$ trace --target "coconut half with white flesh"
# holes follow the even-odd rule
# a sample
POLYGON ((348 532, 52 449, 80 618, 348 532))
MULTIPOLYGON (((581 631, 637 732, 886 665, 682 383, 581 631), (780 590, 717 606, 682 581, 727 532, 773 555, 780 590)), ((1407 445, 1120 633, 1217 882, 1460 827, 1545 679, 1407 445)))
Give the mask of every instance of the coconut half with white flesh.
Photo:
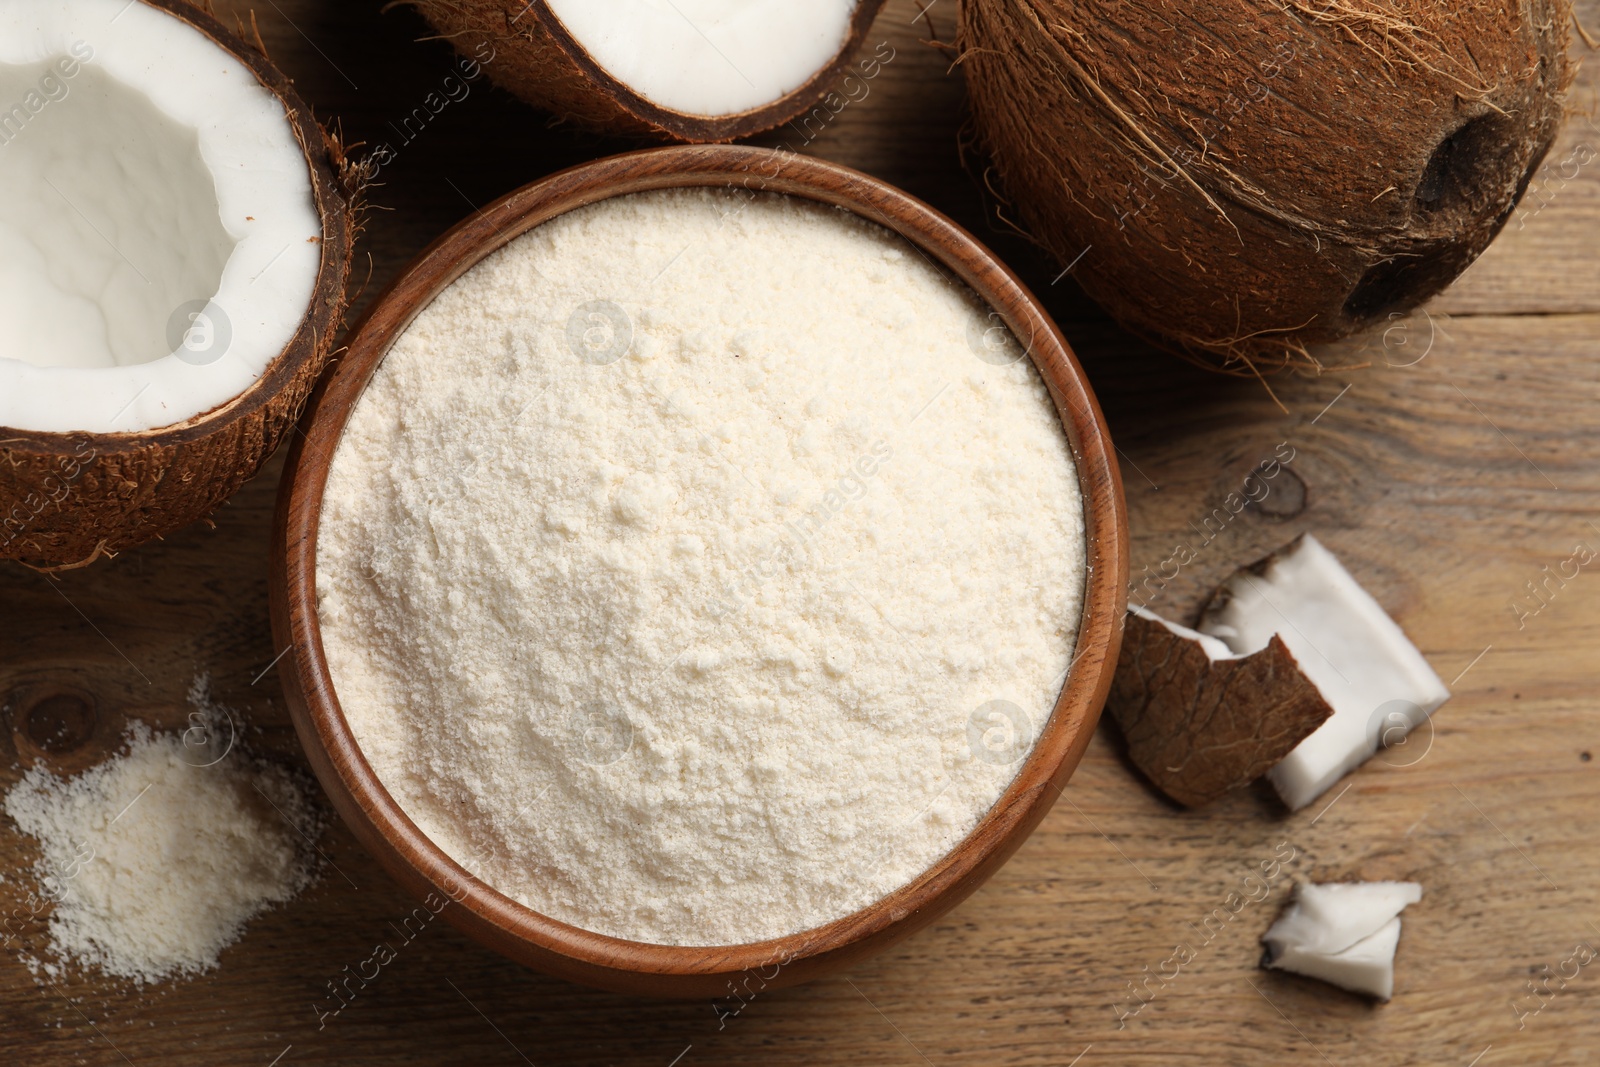
POLYGON ((1320 542, 1307 533, 1281 551, 1236 572, 1216 593, 1203 612, 1198 631, 1220 640, 1237 655, 1253 654, 1279 637, 1333 710, 1333 715, 1270 770, 1267 776, 1290 809, 1303 808, 1384 746, 1396 743, 1449 698, 1449 691, 1401 629, 1320 542))
POLYGON ((1347 990, 1389 1001, 1393 994, 1393 963, 1401 928, 1400 911, 1421 900, 1422 886, 1409 882, 1376 882, 1368 883, 1301 884, 1294 901, 1262 938, 1267 951, 1265 965, 1328 982, 1347 990))
POLYGON ((493 82, 560 118, 609 134, 658 137, 694 143, 727 142, 769 129, 808 113, 841 79, 883 0, 524 0, 411 0, 412 5, 462 54, 482 63, 493 82))
POLYGON ((287 432, 325 363, 342 320, 353 233, 352 190, 338 146, 327 140, 284 76, 214 19, 178 0, 0 0, 0 270, 0 556, 43 566, 75 566, 152 539, 208 514, 255 472, 287 432))

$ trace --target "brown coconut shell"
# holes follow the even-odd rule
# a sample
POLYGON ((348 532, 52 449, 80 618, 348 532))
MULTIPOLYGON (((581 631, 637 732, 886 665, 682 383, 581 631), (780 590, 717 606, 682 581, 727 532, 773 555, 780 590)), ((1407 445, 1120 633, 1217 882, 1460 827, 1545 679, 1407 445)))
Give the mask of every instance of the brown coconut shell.
POLYGON ((602 134, 693 143, 721 143, 748 137, 783 124, 810 110, 828 92, 858 49, 884 0, 858 0, 848 38, 833 60, 791 93, 761 108, 713 117, 686 114, 651 103, 599 66, 542 0, 405 0, 466 58, 481 61, 491 81, 539 109, 602 134))
POLYGON ((1211 661, 1198 641, 1175 634, 1159 622, 1131 613, 1126 617, 1123 644, 1106 707, 1124 733, 1130 759, 1159 790, 1186 807, 1200 807, 1256 779, 1277 764, 1333 714, 1333 709, 1304 672, 1280 636, 1274 635, 1265 648, 1241 658, 1211 661))
POLYGON ((1338 338, 1432 297, 1472 262, 1504 224, 1556 136, 1571 72, 1566 56, 1570 0, 961 0, 957 45, 970 91, 975 130, 1030 234, 1066 263, 1084 255, 1073 273, 1086 292, 1129 329, 1198 362, 1241 374, 1315 363, 1305 346, 1338 338))
POLYGON ((328 361, 343 320, 359 196, 359 167, 347 160, 337 138, 325 134, 284 74, 214 18, 182 0, 139 0, 193 26, 255 73, 260 82, 281 100, 310 167, 313 193, 322 223, 321 260, 313 299, 292 339, 250 388, 225 404, 176 425, 133 433, 43 433, 0 427, 0 558, 16 559, 43 569, 70 569, 162 536, 209 514, 254 475, 294 426, 301 408, 328 361))

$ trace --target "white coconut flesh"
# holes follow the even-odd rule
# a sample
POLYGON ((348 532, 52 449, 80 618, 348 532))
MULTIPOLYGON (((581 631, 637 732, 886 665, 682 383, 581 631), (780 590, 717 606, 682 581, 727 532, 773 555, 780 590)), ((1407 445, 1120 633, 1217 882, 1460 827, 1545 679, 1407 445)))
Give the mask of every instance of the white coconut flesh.
POLYGON ((596 65, 640 97, 664 109, 696 117, 720 117, 755 110, 778 101, 807 82, 836 57, 849 38, 856 0, 548 0, 548 8, 596 65))
POLYGON ((1198 630, 1223 642, 1236 656, 1248 655, 1265 647, 1275 633, 1280 636, 1304 672, 1335 712, 1267 774, 1283 801, 1292 809, 1304 807, 1385 745, 1394 745, 1449 698, 1450 692, 1400 628, 1324 546, 1308 533, 1292 549, 1276 557, 1263 574, 1241 571, 1226 583, 1229 596, 1203 619, 1198 630))
POLYGON ((1422 886, 1408 882, 1304 884, 1299 887, 1295 901, 1264 937, 1269 966, 1325 981, 1348 990, 1388 1000, 1393 995, 1393 963, 1401 929, 1400 911, 1421 900, 1422 886))
POLYGON ((187 23, 136 0, 0 0, 0 426, 31 432, 139 432, 178 424, 226 404, 251 387, 294 336, 313 297, 320 263, 322 229, 312 191, 310 168, 283 105, 246 66, 187 23))

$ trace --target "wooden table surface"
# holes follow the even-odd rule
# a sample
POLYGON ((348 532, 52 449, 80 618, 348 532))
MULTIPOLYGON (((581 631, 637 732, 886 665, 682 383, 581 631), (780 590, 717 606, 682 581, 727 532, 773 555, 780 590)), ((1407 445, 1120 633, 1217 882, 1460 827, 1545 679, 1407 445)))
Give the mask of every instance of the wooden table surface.
MULTIPOLYGON (((1399 620, 1456 694, 1407 748, 1373 761, 1308 810, 1289 816, 1258 786, 1197 813, 1166 805, 1131 771, 1106 725, 1054 811, 1000 875, 939 924, 843 976, 738 1002, 653 1003, 589 991, 522 970, 434 923, 324 1028, 314 1007, 412 905, 337 824, 319 842, 330 863, 303 896, 261 917, 203 978, 138 988, 91 972, 40 985, 18 959, 44 945, 42 918, 0 957, 0 1062, 8 1064, 773 1064, 1455 1064, 1592 1064, 1600 1034, 1600 966, 1557 977, 1578 944, 1600 945, 1600 761, 1600 577, 1585 569, 1532 614, 1525 587, 1585 545, 1600 551, 1600 127, 1594 120, 1600 65, 1588 50, 1565 131, 1518 216, 1478 264, 1430 308, 1325 356, 1371 367, 1273 382, 1287 414, 1256 383, 1203 375, 1128 338, 1002 222, 1005 205, 983 189, 981 162, 959 155, 964 89, 945 56, 922 39, 953 36, 955 0, 889 2, 871 36, 895 51, 865 100, 849 105, 804 149, 866 170, 934 203, 988 241, 1040 293, 1088 368, 1123 456, 1136 575, 1188 541, 1197 558, 1154 596, 1153 608, 1185 617, 1226 573, 1305 530, 1315 531, 1399 620), (1417 879, 1427 895, 1405 914, 1394 1001, 1378 1007, 1313 982, 1258 969, 1258 939, 1286 897, 1291 879, 1417 879), (1195 531, 1254 466, 1287 443, 1296 456, 1268 499, 1233 518, 1206 544, 1195 531), (1294 854, 1270 896, 1230 917, 1223 903, 1263 861, 1294 854)), ((0 566, 1 789, 18 779, 27 760, 11 734, 30 685, 70 684, 94 695, 100 725, 74 766, 100 759, 132 716, 162 727, 184 724, 191 680, 208 672, 217 699, 249 723, 251 748, 303 766, 271 663, 265 559, 279 459, 204 525, 56 581, 15 565, 0 566)), ((340 119, 349 139, 394 146, 358 256, 367 299, 429 240, 480 203, 549 171, 627 146, 563 130, 482 83, 402 146, 393 128, 446 77, 452 55, 409 10, 370 0, 267 0, 256 8, 265 43, 324 119, 340 119)), ((0 821, 0 902, 9 912, 26 894, 35 846, 0 821)), ((1580 18, 1600 29, 1600 0, 1581 0, 1580 18)))

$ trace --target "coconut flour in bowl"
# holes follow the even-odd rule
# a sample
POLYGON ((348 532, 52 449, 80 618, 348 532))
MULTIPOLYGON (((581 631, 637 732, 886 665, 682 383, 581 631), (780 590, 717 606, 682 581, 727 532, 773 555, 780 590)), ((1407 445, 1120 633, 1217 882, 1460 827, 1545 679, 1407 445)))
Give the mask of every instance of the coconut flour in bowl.
POLYGON ((1062 425, 1038 371, 985 307, 900 237, 844 211, 786 197, 689 188, 611 198, 543 223, 476 265, 423 310, 385 357, 351 415, 330 468, 318 538, 318 612, 327 661, 351 730, 382 783, 419 828, 474 875, 537 912, 604 935, 672 945, 738 944, 790 935, 848 915, 911 881, 967 836, 1015 776, 1059 694, 1072 658, 1085 587, 1085 534, 1080 489, 1062 425))

